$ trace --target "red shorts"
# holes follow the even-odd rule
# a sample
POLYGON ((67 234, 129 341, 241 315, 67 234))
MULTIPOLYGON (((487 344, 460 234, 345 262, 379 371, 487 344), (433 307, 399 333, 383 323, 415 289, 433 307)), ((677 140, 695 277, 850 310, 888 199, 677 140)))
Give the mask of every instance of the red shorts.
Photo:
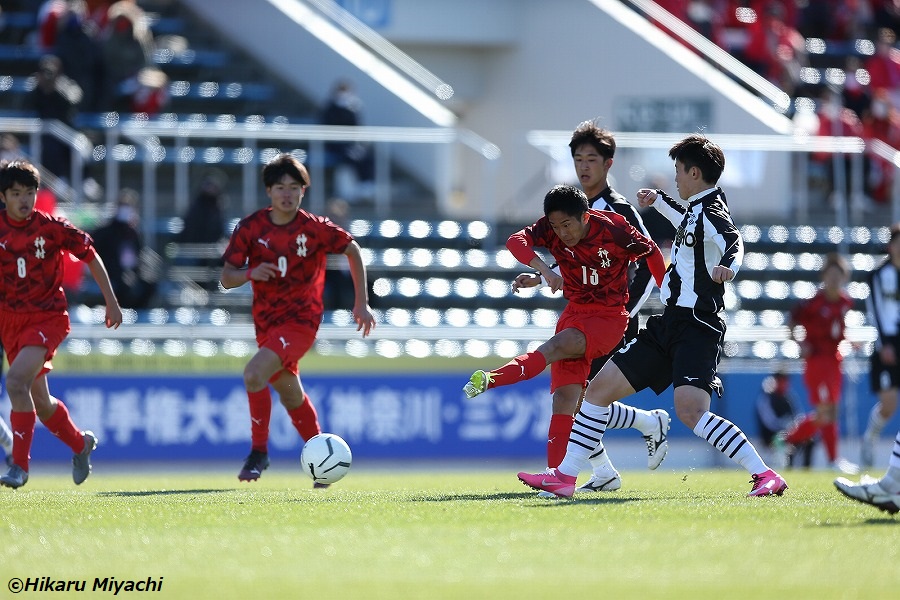
POLYGON ((842 377, 840 361, 832 356, 813 356, 806 359, 806 364, 803 379, 809 395, 810 405, 816 406, 822 403, 835 404, 839 402, 842 391, 842 377))
MULTIPOLYGON (((300 326, 277 326, 269 332, 263 331, 257 332, 257 343, 259 348, 268 348, 277 354, 281 360, 284 369, 295 375, 299 374, 298 362, 309 350, 315 342, 316 331, 308 327, 300 326)), ((273 375, 272 381, 281 373, 273 375)))
POLYGON ((45 374, 52 369, 51 361, 59 346, 65 339, 70 330, 70 323, 68 313, 64 312, 17 312, 0 310, 0 339, 6 352, 9 364, 12 364, 22 349, 27 346, 46 347, 45 364, 40 374, 45 374))
POLYGON ((569 303, 560 316, 556 328, 556 333, 571 328, 581 331, 586 339, 586 349, 584 357, 557 361, 551 364, 551 393, 560 387, 573 384, 586 385, 592 361, 596 358, 610 353, 621 342, 629 320, 628 312, 623 308, 592 304, 587 305, 569 303))

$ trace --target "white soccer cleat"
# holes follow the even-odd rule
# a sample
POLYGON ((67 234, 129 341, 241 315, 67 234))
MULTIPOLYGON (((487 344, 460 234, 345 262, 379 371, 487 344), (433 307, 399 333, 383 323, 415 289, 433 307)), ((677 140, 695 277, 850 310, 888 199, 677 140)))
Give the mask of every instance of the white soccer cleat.
POLYGON ((834 481, 835 487, 843 494, 849 498, 874 506, 891 514, 895 514, 900 512, 900 492, 889 492, 882 487, 879 479, 868 483, 854 483, 844 478, 839 478, 834 481))
POLYGON ((615 491, 621 488, 621 478, 618 472, 614 470, 598 474, 594 473, 588 481, 576 489, 576 494, 595 492, 610 492, 615 491))
POLYGON ((649 434, 644 436, 648 452, 648 468, 652 470, 657 469, 664 459, 667 453, 668 448, 667 435, 670 425, 671 419, 667 411, 660 409, 655 409, 649 412, 657 418, 657 424, 655 429, 649 434))

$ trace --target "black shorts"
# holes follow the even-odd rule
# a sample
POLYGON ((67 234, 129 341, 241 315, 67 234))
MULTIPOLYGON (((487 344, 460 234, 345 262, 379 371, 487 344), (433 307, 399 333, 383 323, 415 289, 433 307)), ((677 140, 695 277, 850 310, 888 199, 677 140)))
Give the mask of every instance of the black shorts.
POLYGON ((635 318, 630 319, 622 340, 610 353, 594 359, 591 364, 591 368, 589 373, 588 382, 600 371, 603 365, 629 341, 635 338, 639 331, 639 320, 636 316, 635 318))
POLYGON ((658 395, 673 384, 676 388, 687 384, 704 390, 711 394, 714 390, 721 398, 723 391, 721 382, 717 375, 717 367, 721 358, 726 327, 724 321, 715 313, 704 313, 681 307, 667 307, 663 314, 650 317, 646 326, 631 343, 627 344, 611 359, 636 391, 649 387, 658 395))
MULTIPOLYGON (((875 349, 870 358, 870 384, 872 392, 877 393, 883 391, 900 387, 900 364, 886 365, 882 362, 879 352, 875 349)), ((895 350, 895 354, 900 352, 900 337, 892 336, 884 338, 883 345, 892 345, 895 350)), ((896 355, 900 358, 900 354, 896 355)))

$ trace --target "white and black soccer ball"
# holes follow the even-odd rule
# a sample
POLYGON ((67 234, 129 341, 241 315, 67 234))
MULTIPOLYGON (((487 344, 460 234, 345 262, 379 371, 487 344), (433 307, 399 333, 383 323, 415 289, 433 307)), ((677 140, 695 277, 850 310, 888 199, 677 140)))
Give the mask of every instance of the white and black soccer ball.
POLYGON ((300 456, 301 467, 305 473, 311 477, 315 483, 332 484, 343 478, 349 471, 352 461, 352 456, 350 448, 340 436, 330 433, 321 433, 311 438, 305 443, 300 456))

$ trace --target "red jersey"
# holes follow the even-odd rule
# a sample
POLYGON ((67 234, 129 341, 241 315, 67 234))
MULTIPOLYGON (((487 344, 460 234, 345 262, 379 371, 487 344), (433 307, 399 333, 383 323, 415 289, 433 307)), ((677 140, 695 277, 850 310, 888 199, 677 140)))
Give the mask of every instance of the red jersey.
POLYGON ((854 303, 847 293, 842 291, 840 296, 835 302, 827 299, 823 290, 819 290, 813 297, 796 305, 791 312, 791 318, 794 324, 803 325, 806 331, 805 343, 809 346, 809 356, 832 356, 841 361, 838 346, 845 336, 845 316, 854 303))
POLYGON ((271 207, 254 212, 241 220, 235 229, 223 256, 224 260, 233 266, 253 268, 262 263, 274 263, 282 275, 266 281, 252 281, 253 291, 252 312, 257 331, 284 324, 302 324, 317 330, 324 311, 322 302, 327 254, 342 254, 353 240, 350 234, 324 217, 311 214, 301 209, 289 224, 276 225, 270 220, 271 207))
POLYGON ((0 287, 0 308, 11 311, 24 312, 36 312, 41 311, 66 312, 67 302, 62 286, 64 270, 64 250, 83 262, 91 262, 96 255, 90 235, 72 225, 67 221, 36 210, 25 222, 14 222, 3 208, 0 212, 0 276, 2 280, 0 287))
POLYGON ((554 232, 546 216, 509 237, 507 247, 516 259, 527 265, 534 257, 533 247, 547 248, 558 264, 563 281, 563 295, 567 300, 580 304, 599 304, 612 307, 625 306, 628 300, 628 268, 630 263, 652 252, 656 245, 618 213, 589 209, 588 234, 572 248, 567 247, 554 232))

